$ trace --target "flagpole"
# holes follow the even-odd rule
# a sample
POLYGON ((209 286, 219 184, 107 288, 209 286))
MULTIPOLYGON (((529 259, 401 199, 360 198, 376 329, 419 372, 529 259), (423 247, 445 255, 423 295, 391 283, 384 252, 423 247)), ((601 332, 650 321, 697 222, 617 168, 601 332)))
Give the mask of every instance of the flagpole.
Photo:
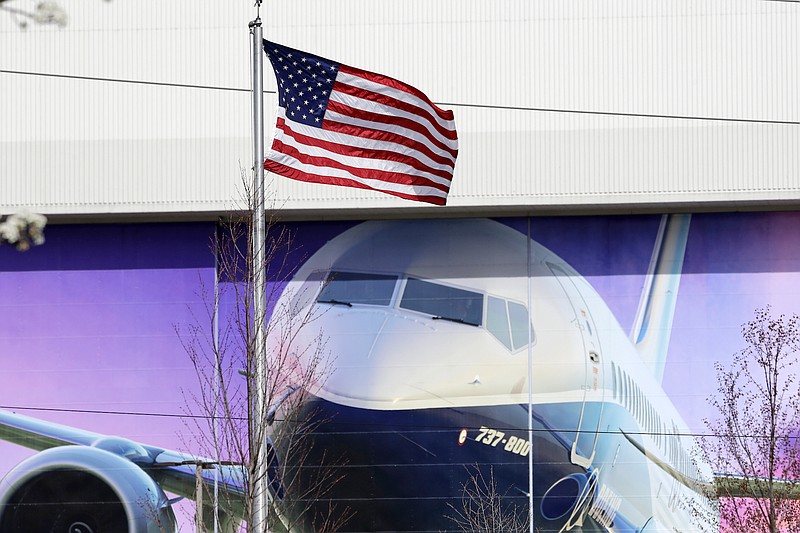
MULTIPOLYGON (((266 226, 265 221, 264 158, 263 97, 263 61, 261 20, 259 14, 249 25, 252 38, 253 68, 253 126, 254 170, 252 227, 252 254, 254 331, 253 336, 253 373, 250 377, 252 389, 252 408, 250 424, 251 442, 251 460, 255 461, 252 482, 253 497, 252 522, 249 526, 250 531, 267 532, 268 499, 267 458, 265 425, 267 378, 266 329, 266 288, 265 241, 266 226)), ((261 0, 256 0, 256 8, 260 9, 261 0)))

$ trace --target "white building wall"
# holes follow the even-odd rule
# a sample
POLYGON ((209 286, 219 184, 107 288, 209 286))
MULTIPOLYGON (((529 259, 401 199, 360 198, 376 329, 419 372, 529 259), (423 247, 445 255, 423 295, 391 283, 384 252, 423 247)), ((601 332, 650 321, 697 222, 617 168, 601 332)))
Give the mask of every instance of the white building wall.
MULTIPOLYGON (((581 1, 567 0, 487 2, 456 0, 385 1, 266 1, 261 13, 267 38, 407 81, 456 114, 461 147, 447 208, 434 208, 359 190, 305 184, 278 177, 269 181, 274 202, 284 210, 304 217, 385 208, 396 210, 439 209, 443 212, 629 209, 719 205, 727 208, 796 205, 800 198, 800 56, 800 3, 748 0, 651 2, 638 0, 581 1)), ((247 24, 254 16, 253 2, 60 0, 71 19, 65 29, 32 25, 22 31, 7 11, 0 14, 0 213, 29 208, 52 215, 207 215, 239 206, 242 170, 251 167, 251 56, 247 24)), ((269 138, 274 109, 274 78, 265 60, 265 121, 269 138)), ((34 0, 12 0, 4 5, 33 10, 34 0)))

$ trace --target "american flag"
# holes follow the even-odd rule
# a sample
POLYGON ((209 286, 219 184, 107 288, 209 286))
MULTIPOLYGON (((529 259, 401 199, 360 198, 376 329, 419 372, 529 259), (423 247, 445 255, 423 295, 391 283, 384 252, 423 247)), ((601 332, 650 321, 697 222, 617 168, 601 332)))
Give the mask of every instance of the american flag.
POLYGON ((266 154, 265 170, 297 180, 374 190, 407 199, 445 205, 459 148, 452 111, 441 110, 417 89, 392 78, 352 67, 264 40, 264 48, 277 78, 278 92, 277 126, 271 150, 266 154))

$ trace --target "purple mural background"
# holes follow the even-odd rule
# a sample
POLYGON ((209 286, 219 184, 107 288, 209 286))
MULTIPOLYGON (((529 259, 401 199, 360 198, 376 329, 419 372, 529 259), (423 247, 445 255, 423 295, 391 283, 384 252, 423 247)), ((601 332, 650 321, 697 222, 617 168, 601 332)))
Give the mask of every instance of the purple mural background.
MULTIPOLYGON (((134 440, 180 450, 193 444, 178 416, 185 412, 184 390, 191 391, 196 385, 195 373, 178 338, 174 327, 193 321, 193 313, 203 313, 201 282, 213 287, 213 258, 209 246, 214 224, 49 226, 45 245, 20 254, 5 246, 0 253, 0 408, 100 433, 124 436, 134 440)), ((0 477, 33 452, 14 445, 0 443, 0 477)))
MULTIPOLYGON (((64 225, 47 227, 47 244, 22 254, 3 246, 0 253, 0 408, 101 433, 116 434, 146 443, 192 452, 193 441, 180 416, 187 409, 184 394, 197 386, 194 371, 175 330, 206 314, 201 286, 214 286, 214 262, 210 247, 215 225, 208 223, 181 224, 64 225)), ((697 214, 693 215, 663 387, 694 432, 704 433, 703 418, 710 415, 706 399, 715 389, 713 363, 727 360, 743 346, 739 329, 756 308, 771 305, 776 313, 797 313, 800 279, 800 213, 697 214)), ((598 290, 626 332, 631 327, 660 218, 656 215, 592 217, 546 217, 529 219, 532 237, 564 258, 598 290)), ((296 266, 334 235, 355 224, 350 222, 292 224, 298 246, 291 252, 290 263, 296 266)), ((0 477, 32 452, 10 444, 0 443, 0 477)), ((528 218, 500 220, 526 233, 528 218)))

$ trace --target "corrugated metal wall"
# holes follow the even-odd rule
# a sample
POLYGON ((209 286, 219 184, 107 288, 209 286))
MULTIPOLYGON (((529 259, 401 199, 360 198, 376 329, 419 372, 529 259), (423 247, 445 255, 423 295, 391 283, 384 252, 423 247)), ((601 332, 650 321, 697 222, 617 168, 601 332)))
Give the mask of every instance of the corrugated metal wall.
MULTIPOLYGON (((516 2, 440 1, 373 2, 365 1, 267 2, 261 10, 267 38, 410 82, 456 113, 461 149, 449 202, 450 210, 586 209, 719 204, 729 207, 797 204, 800 199, 800 113, 796 99, 800 91, 800 4, 768 1, 570 1, 516 2)), ((26 207, 50 214, 159 214, 220 212, 240 205, 241 169, 251 166, 250 49, 247 24, 256 14, 250 3, 195 2, 60 0, 71 18, 66 29, 32 25, 22 31, 10 13, 0 13, 0 214, 26 207)), ((304 216, 373 208, 414 209, 413 203, 357 190, 309 185, 278 178, 269 181, 273 199, 282 209, 304 216)), ((265 95, 267 138, 272 124, 274 92, 265 95)), ((6 5, 33 10, 34 1, 13 0, 6 5)), ((265 87, 274 91, 274 77, 266 64, 265 87)))

